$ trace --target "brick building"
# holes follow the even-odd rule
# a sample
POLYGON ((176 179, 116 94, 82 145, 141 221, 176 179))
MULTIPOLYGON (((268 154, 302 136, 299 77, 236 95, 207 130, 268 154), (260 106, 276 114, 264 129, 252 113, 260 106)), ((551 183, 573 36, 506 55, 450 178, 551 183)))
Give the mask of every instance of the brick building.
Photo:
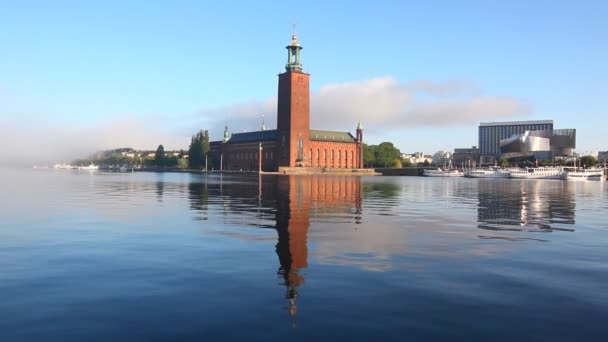
POLYGON ((228 127, 225 128, 223 141, 210 142, 211 154, 215 165, 219 165, 221 170, 266 171, 276 171, 280 168, 301 167, 340 168, 363 168, 363 126, 359 123, 354 136, 348 132, 342 132, 310 129, 310 105, 309 74, 303 72, 300 56, 302 47, 297 41, 297 36, 293 34, 291 43, 287 46, 288 58, 284 73, 278 75, 277 129, 269 130, 264 126, 258 131, 230 134, 228 127))

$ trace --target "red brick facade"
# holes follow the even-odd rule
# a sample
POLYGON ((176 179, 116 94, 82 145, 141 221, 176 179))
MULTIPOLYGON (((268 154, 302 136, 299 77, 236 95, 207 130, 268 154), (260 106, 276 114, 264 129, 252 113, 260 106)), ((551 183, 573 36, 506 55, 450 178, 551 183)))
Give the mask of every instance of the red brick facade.
POLYGON ((291 44, 287 46, 288 52, 288 61, 285 72, 278 75, 277 129, 268 131, 260 131, 236 134, 222 142, 212 142, 212 152, 219 169, 230 170, 256 171, 259 169, 260 145, 262 146, 262 171, 275 171, 282 167, 316 167, 345 169, 350 168, 363 168, 362 151, 362 130, 358 127, 356 137, 346 132, 318 131, 312 136, 310 126, 310 93, 309 74, 302 72, 302 68, 299 60, 301 47, 298 43, 294 34, 291 44))

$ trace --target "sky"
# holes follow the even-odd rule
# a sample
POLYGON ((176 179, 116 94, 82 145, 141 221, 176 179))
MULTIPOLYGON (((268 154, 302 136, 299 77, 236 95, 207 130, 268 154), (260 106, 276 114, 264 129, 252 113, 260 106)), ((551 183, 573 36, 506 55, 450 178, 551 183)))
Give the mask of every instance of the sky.
POLYGON ((5 147, 2 162, 40 162, 80 157, 100 149, 127 147, 152 150, 162 143, 166 149, 187 149, 192 134, 201 129, 208 129, 212 139, 220 139, 226 124, 232 132, 258 130, 264 119, 268 128, 276 127, 277 76, 284 68, 294 23, 302 51, 303 70, 311 75, 311 128, 354 132, 358 121, 364 125, 364 140, 371 145, 390 140, 403 152, 433 152, 476 145, 479 122, 553 119, 557 128, 577 128, 577 151, 608 150, 606 100, 608 92, 608 1, 300 1, 10 1, 0 0, 0 143, 5 147))

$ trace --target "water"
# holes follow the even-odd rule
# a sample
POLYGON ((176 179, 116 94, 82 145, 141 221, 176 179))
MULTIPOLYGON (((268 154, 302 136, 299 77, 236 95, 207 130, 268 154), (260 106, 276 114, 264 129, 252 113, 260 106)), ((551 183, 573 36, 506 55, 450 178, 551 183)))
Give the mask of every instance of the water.
POLYGON ((43 170, 1 170, 0 175, 0 294, 0 340, 91 341, 262 340, 478 340, 533 341, 606 340, 608 336, 608 224, 608 184, 526 180, 452 179, 410 177, 317 177, 261 176, 196 175, 168 173, 113 173, 43 170))

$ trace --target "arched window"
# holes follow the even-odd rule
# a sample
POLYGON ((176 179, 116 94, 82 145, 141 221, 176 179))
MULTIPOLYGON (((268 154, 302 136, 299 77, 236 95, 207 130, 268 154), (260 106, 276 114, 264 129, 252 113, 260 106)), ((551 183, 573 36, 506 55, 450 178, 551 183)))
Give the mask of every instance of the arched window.
POLYGON ((341 167, 341 152, 342 151, 338 150, 338 154, 337 156, 338 162, 337 164, 339 164, 336 166, 341 167))
POLYGON ((304 153, 303 149, 304 145, 303 143, 303 139, 300 137, 299 139, 298 137, 297 155, 297 159, 301 161, 303 158, 303 153, 304 153))
POLYGON ((348 150, 344 150, 344 158, 345 162, 344 167, 347 168, 348 166, 348 150))
POLYGON ((348 152, 346 149, 344 152, 345 166, 344 164, 345 168, 348 168, 348 152))
POLYGON ((317 166, 320 166, 320 149, 317 149, 317 166))

